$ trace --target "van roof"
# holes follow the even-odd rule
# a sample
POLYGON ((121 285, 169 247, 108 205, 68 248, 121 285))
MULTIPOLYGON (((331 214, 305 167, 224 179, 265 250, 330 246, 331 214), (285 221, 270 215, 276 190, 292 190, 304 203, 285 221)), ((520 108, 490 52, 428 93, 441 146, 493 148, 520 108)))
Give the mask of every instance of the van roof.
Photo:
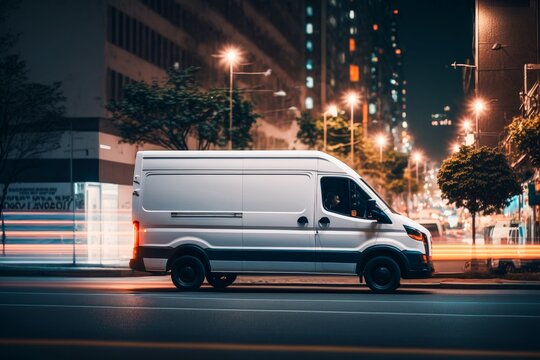
POLYGON ((148 151, 139 151, 136 156, 141 159, 176 158, 212 158, 216 159, 225 158, 244 158, 277 159, 281 158, 300 159, 318 159, 325 160, 337 167, 342 171, 354 177, 361 177, 356 172, 347 165, 338 159, 321 151, 307 150, 234 150, 230 151, 216 150, 199 151, 183 150, 152 150, 148 151))
POLYGON ((199 151, 183 150, 152 150, 148 151, 138 151, 144 157, 170 157, 174 158, 179 157, 188 157, 221 158, 225 157, 230 158, 310 158, 321 158, 329 160, 334 160, 335 158, 321 151, 307 150, 235 150, 230 151, 216 150, 199 151))

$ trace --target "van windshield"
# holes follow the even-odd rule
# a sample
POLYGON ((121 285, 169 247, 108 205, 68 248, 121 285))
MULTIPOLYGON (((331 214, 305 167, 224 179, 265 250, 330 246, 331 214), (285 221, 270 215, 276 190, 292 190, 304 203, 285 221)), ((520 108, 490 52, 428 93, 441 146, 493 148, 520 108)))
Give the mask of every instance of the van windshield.
POLYGON ((362 178, 360 176, 360 181, 365 185, 374 193, 377 195, 378 199, 382 201, 388 208, 392 213, 400 215, 399 214, 399 213, 392 208, 374 189, 362 178))

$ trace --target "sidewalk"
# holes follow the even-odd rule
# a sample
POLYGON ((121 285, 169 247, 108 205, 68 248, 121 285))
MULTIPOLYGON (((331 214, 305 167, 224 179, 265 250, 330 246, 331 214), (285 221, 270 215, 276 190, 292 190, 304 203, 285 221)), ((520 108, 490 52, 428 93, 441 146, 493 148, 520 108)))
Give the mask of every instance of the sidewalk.
MULTIPOLYGON (((416 288, 477 289, 529 289, 540 290, 540 273, 525 273, 511 274, 502 278, 485 274, 480 277, 473 277, 469 274, 436 273, 432 278, 424 279, 402 279, 400 288, 416 288)), ((80 265, 74 266, 67 264, 34 264, 30 265, 14 264, 0 264, 0 276, 65 277, 131 277, 154 276, 148 273, 135 271, 125 267, 87 266, 80 265)), ((322 286, 329 287, 356 287, 360 283, 356 276, 328 276, 324 275, 298 276, 246 276, 238 276, 235 286, 247 286, 260 285, 283 286, 314 287, 322 286)))

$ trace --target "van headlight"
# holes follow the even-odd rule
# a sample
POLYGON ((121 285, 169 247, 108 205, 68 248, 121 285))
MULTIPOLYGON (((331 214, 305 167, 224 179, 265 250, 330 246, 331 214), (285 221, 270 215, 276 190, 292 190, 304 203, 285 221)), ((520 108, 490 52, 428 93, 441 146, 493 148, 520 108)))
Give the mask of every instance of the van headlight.
POLYGON ((423 234, 418 230, 412 227, 405 225, 404 226, 408 236, 413 239, 419 241, 423 242, 424 241, 423 234))

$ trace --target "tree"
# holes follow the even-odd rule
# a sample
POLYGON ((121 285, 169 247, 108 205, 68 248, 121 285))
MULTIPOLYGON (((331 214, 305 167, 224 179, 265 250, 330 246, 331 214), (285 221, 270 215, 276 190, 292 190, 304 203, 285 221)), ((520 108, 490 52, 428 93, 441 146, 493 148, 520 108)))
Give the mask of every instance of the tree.
POLYGON ((476 238, 476 226, 475 221, 477 213, 491 214, 498 211, 507 205, 511 197, 521 192, 520 186, 504 154, 494 148, 484 147, 477 149, 472 147, 462 146, 458 152, 444 160, 438 173, 438 184, 441 190, 443 198, 459 207, 465 207, 472 215, 472 237, 474 246, 476 238))
POLYGON ((525 155, 529 158, 531 163, 536 169, 540 168, 540 143, 540 113, 535 116, 528 118, 518 117, 514 118, 507 128, 509 132, 510 141, 520 155, 525 155))
MULTIPOLYGON (((111 111, 114 124, 118 127, 124 142, 141 145, 145 143, 155 144, 171 150, 189 150, 188 139, 191 135, 196 141, 196 149, 205 150, 213 146, 223 146, 227 143, 229 131, 229 98, 226 90, 212 89, 206 92, 201 90, 195 80, 195 74, 200 69, 193 67, 185 69, 178 69, 172 68, 167 71, 167 77, 163 85, 155 81, 151 84, 143 82, 134 82, 125 86, 123 99, 110 102, 107 108, 111 111)), ((241 99, 236 91, 233 95, 233 144, 234 148, 242 149, 250 146, 252 139, 249 131, 259 116, 253 112, 253 107, 251 103, 241 99)))
MULTIPOLYGON (((61 103, 65 100, 60 90, 60 83, 47 85, 30 82, 27 76, 27 70, 25 62, 20 59, 18 55, 12 53, 12 49, 15 39, 13 35, 7 34, 0 37, 0 184, 2 184, 0 199, 0 214, 2 230, 2 242, 3 252, 5 256, 6 235, 5 228, 4 207, 10 185, 15 182, 27 168, 25 160, 38 158, 44 153, 59 148, 61 121, 64 109, 61 103)), ((0 14, 5 6, 3 1, 0 5, 0 14)))

